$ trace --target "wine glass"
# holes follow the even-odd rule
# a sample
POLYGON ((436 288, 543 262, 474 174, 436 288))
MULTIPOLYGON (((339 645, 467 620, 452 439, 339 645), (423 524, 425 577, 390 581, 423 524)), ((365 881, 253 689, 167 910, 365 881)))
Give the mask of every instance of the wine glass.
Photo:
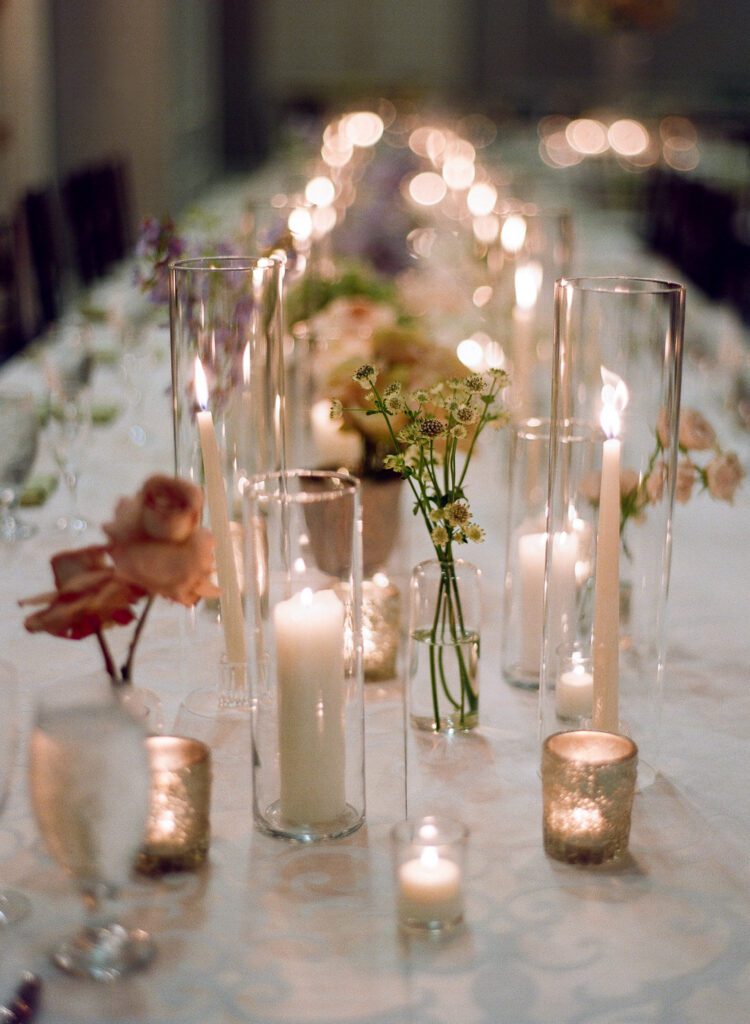
POLYGON ((53 454, 68 492, 69 511, 56 519, 56 527, 76 538, 88 528, 88 522, 78 511, 77 497, 80 474, 81 456, 91 423, 90 391, 86 385, 75 389, 61 388, 52 391, 49 435, 53 454))
MULTIPOLYGON (((0 814, 5 809, 14 772, 18 746, 17 678, 15 668, 8 662, 0 661, 0 814)), ((13 890, 3 889, 0 893, 0 926, 10 925, 23 919, 29 914, 30 904, 26 896, 13 890)))
POLYGON ((127 879, 144 836, 149 807, 150 775, 143 727, 119 704, 102 678, 82 679, 44 691, 38 702, 30 746, 30 785, 33 810, 48 851, 75 881, 87 910, 87 918, 79 932, 57 944, 50 953, 53 963, 68 973, 107 982, 147 965, 156 949, 148 933, 139 928, 129 930, 119 922, 115 904, 120 887, 127 879))
POLYGON ((35 527, 18 518, 14 511, 23 485, 32 469, 37 454, 39 427, 39 422, 35 399, 32 394, 19 392, 0 395, 0 476, 0 540, 10 544, 31 536, 37 531, 35 527))

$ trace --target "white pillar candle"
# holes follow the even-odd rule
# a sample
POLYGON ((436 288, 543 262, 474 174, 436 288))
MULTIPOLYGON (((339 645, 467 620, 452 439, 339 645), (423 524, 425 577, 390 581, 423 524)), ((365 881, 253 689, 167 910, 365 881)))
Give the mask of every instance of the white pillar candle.
POLYGON ((620 441, 614 437, 604 441, 597 535, 593 637, 594 694, 593 725, 598 729, 617 733, 619 722, 619 599, 620 441))
POLYGON ((576 665, 571 669, 561 673, 556 683, 555 698, 557 715, 561 718, 568 719, 591 718, 593 701, 593 676, 581 665, 576 665))
MULTIPOLYGON (((519 665, 522 675, 538 680, 541 659, 544 617, 544 580, 547 533, 529 533, 519 537, 520 643, 519 665)), ((576 576, 577 540, 575 534, 558 532, 553 537, 553 557, 550 575, 549 608, 548 619, 550 635, 550 650, 554 652, 563 639, 565 622, 570 620, 575 613, 576 601, 576 576)))
POLYGON ((620 596, 619 573, 620 531, 621 502, 620 497, 620 415, 628 401, 627 387, 619 377, 602 367, 603 386, 601 424, 607 438, 603 444, 597 534, 592 655, 593 659, 593 725, 595 729, 617 733, 619 726, 619 604, 620 596))
POLYGON ((210 522, 215 544, 217 576, 220 593, 221 616, 227 660, 236 664, 246 661, 246 651, 242 602, 230 529, 227 497, 218 446, 211 412, 207 408, 207 381, 200 361, 196 356, 195 365, 195 385, 196 399, 200 408, 197 414, 197 420, 204 472, 204 482, 210 522))
POLYGON ((463 906, 460 867, 453 861, 439 855, 437 848, 428 845, 422 849, 420 855, 401 864, 397 872, 398 898, 397 903, 399 918, 404 924, 456 923, 463 915, 463 906))
POLYGON ((345 812, 344 649, 344 606, 332 590, 313 591, 306 589, 287 600, 279 602, 274 609, 274 619, 277 668, 281 814, 291 824, 319 824, 336 820, 345 812))
POLYGON ((311 410, 311 424, 316 464, 327 468, 344 466, 349 469, 357 469, 362 461, 363 447, 361 436, 355 431, 342 429, 341 421, 333 421, 330 416, 331 402, 324 400, 315 403, 311 410))

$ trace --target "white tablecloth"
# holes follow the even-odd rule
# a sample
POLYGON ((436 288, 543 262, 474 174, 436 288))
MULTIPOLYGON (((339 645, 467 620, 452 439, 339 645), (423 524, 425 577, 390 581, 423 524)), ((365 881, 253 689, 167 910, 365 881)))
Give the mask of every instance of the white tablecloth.
MULTIPOLYGON (((127 917, 152 931, 160 952, 148 971, 108 987, 61 976, 45 959, 51 942, 81 918, 80 901, 45 852, 29 811, 22 749, 12 796, 0 820, 0 882, 26 892, 33 903, 29 919, 0 932, 0 994, 9 992, 23 967, 39 971, 45 980, 43 1024, 113 1021, 188 1024, 231 1022, 402 1024, 715 1024, 750 1020, 750 801, 748 797, 750 713, 750 543, 750 486, 730 508, 703 497, 676 509, 662 775, 636 799, 629 857, 619 865, 585 870, 553 862, 543 855, 535 695, 508 687, 501 677, 499 639, 504 473, 500 447, 487 446, 482 455, 481 519, 489 538, 478 558, 485 575, 480 729, 468 737, 410 739, 409 805, 451 809, 471 827, 465 928, 439 943, 404 937, 396 929, 388 832, 404 812, 404 748, 400 692, 395 684, 367 687, 367 825, 346 841, 308 847, 287 845, 254 831, 251 815, 249 750, 217 751, 210 865, 204 870, 156 881, 135 880, 124 895, 127 917)), ((143 403, 90 435, 81 485, 81 507, 94 524, 108 518, 117 495, 134 492, 148 471, 172 469, 167 331, 154 326, 140 351, 143 403), (135 420, 145 428, 145 444, 134 446, 127 429, 135 420)), ((50 524, 65 499, 59 491, 48 505, 26 514, 40 526, 37 537, 12 551, 2 550, 1 656, 17 666, 27 710, 36 689, 54 678, 97 668, 96 646, 25 634, 16 599, 48 587, 48 556, 61 545, 50 524)), ((138 663, 138 681, 161 694, 168 729, 187 690, 212 681, 213 652, 195 664, 193 679, 184 680, 178 648, 181 610, 161 604, 147 630, 138 663)), ((722 375, 687 363, 687 395, 703 398, 705 413, 721 416, 722 375)), ((722 312, 694 304, 692 330, 710 335, 715 353, 727 324, 722 312)), ((98 369, 100 395, 123 395, 115 370, 98 369)), ((37 369, 27 362, 6 369, 4 379, 37 381, 37 369)), ((617 251, 618 269, 633 269, 639 258, 632 243, 617 251)), ((748 465, 748 437, 731 437, 748 465)), ((102 329, 96 344, 113 343, 102 329)))

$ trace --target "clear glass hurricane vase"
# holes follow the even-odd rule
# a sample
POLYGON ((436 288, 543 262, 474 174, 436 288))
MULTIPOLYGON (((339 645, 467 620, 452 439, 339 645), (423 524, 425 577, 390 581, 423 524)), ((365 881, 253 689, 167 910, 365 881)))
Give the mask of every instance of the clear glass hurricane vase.
POLYGON ((303 842, 341 837, 355 831, 364 821, 364 701, 362 645, 361 517, 358 481, 346 474, 296 470, 254 478, 246 490, 247 575, 253 628, 253 661, 257 699, 252 721, 254 818, 259 829, 270 834, 303 842))
POLYGON ((407 657, 407 711, 410 724, 416 729, 439 732, 469 731, 479 722, 479 667, 481 610, 480 587, 481 572, 473 564, 460 559, 442 561, 431 559, 419 563, 413 570, 410 583, 409 639, 407 657))
POLYGON ((176 261, 170 271, 170 312, 175 466, 177 474, 207 488, 206 517, 217 539, 217 564, 223 568, 221 601, 207 601, 185 615, 181 649, 181 674, 195 686, 194 699, 202 714, 209 707, 219 712, 218 666, 223 655, 233 664, 246 661, 243 614, 245 590, 242 569, 242 510, 240 494, 243 481, 254 474, 279 470, 284 464, 285 397, 281 303, 286 264, 283 257, 215 257, 176 261), (212 467, 213 484, 208 480, 207 457, 212 467))
POLYGON ((563 570, 562 553, 548 538, 563 535, 576 539, 577 614, 561 624, 559 605, 546 600, 541 681, 542 736, 583 725, 632 736, 640 749, 639 778, 643 785, 658 769, 662 694, 665 666, 666 614, 671 552, 673 495, 675 489, 685 290, 677 283, 631 278, 595 278, 557 281, 545 582, 547 596, 563 570), (581 712, 582 685, 590 692, 590 713, 581 712), (575 716, 560 713, 573 702, 579 710, 575 716), (575 666, 570 662, 571 646, 577 650, 575 666), (585 444, 571 445, 571 438, 585 438, 585 444), (583 668, 591 658, 591 679, 583 668), (575 450, 586 453, 586 458, 574 458, 575 450), (572 692, 555 695, 560 687, 572 692))

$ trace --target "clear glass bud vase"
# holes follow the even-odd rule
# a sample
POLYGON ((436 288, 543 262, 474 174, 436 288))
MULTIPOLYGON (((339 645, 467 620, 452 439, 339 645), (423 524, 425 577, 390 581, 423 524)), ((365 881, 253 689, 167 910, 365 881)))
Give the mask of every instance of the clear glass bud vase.
POLYGON ((442 561, 431 559, 419 563, 413 570, 410 583, 410 613, 407 664, 407 713, 411 725, 418 730, 438 732, 469 731, 479 723, 479 673, 481 612, 480 571, 475 565, 460 559, 442 561))

